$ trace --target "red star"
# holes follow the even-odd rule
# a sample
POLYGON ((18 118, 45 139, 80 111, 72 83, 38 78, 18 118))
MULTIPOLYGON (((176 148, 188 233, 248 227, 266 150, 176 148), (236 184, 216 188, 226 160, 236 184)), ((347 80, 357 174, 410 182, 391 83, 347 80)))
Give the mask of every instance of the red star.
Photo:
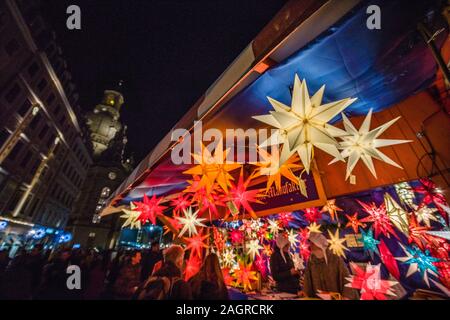
POLYGON ((189 238, 185 238, 187 245, 186 250, 191 250, 191 256, 196 254, 200 259, 202 256, 202 249, 204 248, 208 248, 208 245, 203 242, 210 236, 207 233, 204 237, 201 233, 197 235, 189 238))
POLYGON ((288 227, 290 222, 293 220, 292 213, 293 212, 286 212, 282 213, 279 213, 278 216, 278 220, 284 228, 288 227))
POLYGON ((308 208, 304 210, 305 212, 304 216, 310 223, 315 222, 316 222, 322 218, 322 213, 315 207, 311 208, 308 208))
POLYGON ((171 206, 175 207, 173 209, 173 211, 176 213, 182 212, 184 211, 191 205, 191 201, 189 199, 189 195, 187 195, 179 194, 177 198, 173 199, 171 202, 171 206))
POLYGON ((400 280, 400 273, 396 260, 386 245, 383 240, 380 240, 380 244, 378 246, 379 251, 381 260, 391 274, 398 280, 400 280))
POLYGON ((413 212, 410 216, 409 223, 409 231, 408 242, 410 243, 414 242, 421 250, 424 250, 427 243, 427 236, 426 231, 430 229, 427 227, 420 226, 417 221, 416 217, 414 213, 413 212))
POLYGON ((379 207, 376 206, 375 203, 367 204, 357 200, 357 201, 363 208, 365 212, 369 214, 369 216, 364 218, 359 221, 364 222, 372 222, 375 235, 377 238, 381 233, 389 238, 391 234, 398 238, 392 226, 389 218, 386 212, 386 209, 384 203, 379 207))
POLYGON ((163 210, 167 208, 166 206, 161 206, 162 198, 157 198, 155 194, 150 200, 144 193, 143 202, 137 202, 135 203, 137 207, 136 210, 141 212, 141 215, 137 219, 141 221, 142 225, 149 221, 153 224, 156 224, 156 217, 163 215, 163 210))
POLYGON ((244 235, 243 235, 242 231, 235 229, 233 230, 232 230, 230 234, 231 240, 233 244, 239 244, 243 243, 244 239, 244 235))
POLYGON ((262 196, 259 189, 247 190, 249 182, 250 182, 253 176, 252 174, 244 183, 243 172, 242 167, 237 185, 232 184, 232 185, 227 195, 228 200, 233 202, 238 211, 242 208, 254 218, 256 219, 257 217, 255 213, 250 204, 251 203, 258 203, 263 204, 258 198, 262 196))
POLYGON ((434 203, 436 207, 442 215, 444 219, 447 219, 446 214, 439 204, 446 205, 446 201, 444 196, 438 188, 434 182, 427 178, 425 178, 418 180, 421 182, 421 186, 413 187, 413 191, 424 195, 424 197, 420 206, 425 205, 425 206, 434 203))
POLYGON ((359 220, 358 219, 358 214, 356 211, 353 216, 347 215, 346 213, 346 216, 349 222, 346 224, 346 228, 350 227, 353 229, 354 233, 358 233, 359 231, 359 227, 365 228, 367 226, 359 220))

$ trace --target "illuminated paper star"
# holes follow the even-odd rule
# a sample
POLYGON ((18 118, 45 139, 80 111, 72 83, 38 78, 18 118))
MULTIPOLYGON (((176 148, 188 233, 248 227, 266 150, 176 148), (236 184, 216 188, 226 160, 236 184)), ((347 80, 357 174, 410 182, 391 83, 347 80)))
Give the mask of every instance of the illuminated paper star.
POLYGON ((225 266, 232 267, 236 262, 236 256, 232 248, 225 249, 221 257, 222 258, 222 262, 224 265, 225 266))
POLYGON ((438 218, 436 217, 434 213, 438 211, 436 208, 430 208, 426 206, 423 205, 419 207, 414 205, 413 207, 415 216, 417 217, 417 221, 421 223, 423 223, 428 227, 432 226, 431 225, 430 220, 432 220, 438 222, 438 218))
POLYGON ((197 235, 198 234, 197 229, 197 227, 207 227, 202 222, 206 220, 206 219, 197 217, 199 211, 198 210, 194 212, 193 213, 192 207, 190 207, 186 210, 182 212, 184 212, 184 217, 176 217, 183 226, 178 236, 180 237, 186 233, 187 231, 190 238, 193 234, 197 235))
POLYGON ((319 221, 321 218, 322 220, 322 213, 315 207, 311 208, 307 208, 303 210, 305 211, 304 217, 311 223, 319 221))
POLYGON ((213 230, 214 244, 218 251, 222 251, 224 249, 225 245, 225 240, 222 233, 217 229, 219 228, 213 227, 213 230))
POLYGON ((368 222, 372 222, 375 233, 375 237, 378 237, 381 233, 389 238, 391 234, 397 237, 394 231, 389 218, 386 212, 385 204, 384 203, 378 208, 375 203, 367 204, 357 200, 357 201, 363 208, 365 212, 370 215, 360 220, 362 223, 368 222))
POLYGON ((283 213, 279 213, 278 216, 278 220, 283 227, 288 227, 290 222, 293 220, 292 212, 285 212, 283 213))
POLYGON ((242 231, 235 229, 230 232, 231 243, 232 242, 234 244, 239 244, 243 243, 244 239, 244 235, 242 231))
POLYGON ((185 210, 191 205, 191 201, 189 199, 189 195, 187 195, 179 194, 176 198, 171 201, 171 206, 173 207, 173 211, 178 214, 179 213, 185 210))
POLYGON ((450 231, 426 231, 426 233, 436 237, 439 237, 450 241, 450 231))
POLYGON ((220 196, 218 196, 214 191, 214 187, 209 193, 203 186, 195 192, 193 197, 194 201, 198 204, 199 210, 199 215, 203 217, 205 212, 209 213, 208 214, 209 220, 211 222, 219 217, 219 214, 217 206, 225 206, 220 196))
POLYGON ((361 269, 356 263, 350 262, 351 268, 354 272, 354 275, 348 277, 345 279, 349 282, 344 286, 360 290, 361 296, 361 300, 387 300, 386 295, 395 296, 395 292, 391 288, 399 282, 395 281, 383 280, 381 278, 380 270, 381 264, 375 265, 367 264, 365 270, 361 269))
POLYGON ((282 228, 279 225, 277 220, 273 220, 269 219, 268 222, 268 229, 271 233, 275 235, 279 233, 279 232, 282 228))
POLYGON ((293 230, 295 229, 290 229, 290 231, 288 233, 288 240, 290 244, 291 248, 296 248, 298 243, 299 243, 298 236, 298 234, 293 230))
POLYGON ((328 200, 326 204, 321 210, 321 212, 327 212, 330 214, 331 220, 338 220, 337 216, 337 212, 339 211, 343 211, 342 209, 336 206, 335 201, 337 200, 333 199, 332 200, 328 200))
POLYGON ((400 280, 400 273, 396 260, 383 240, 380 240, 379 246, 378 247, 381 260, 391 274, 398 280, 400 280))
POLYGON ((440 261, 440 260, 429 255, 429 251, 422 252, 418 247, 406 247, 400 243, 406 257, 396 257, 395 259, 401 262, 409 265, 409 267, 406 276, 407 277, 414 273, 419 272, 423 278, 423 279, 429 288, 428 273, 437 277, 438 277, 437 271, 438 273, 437 267, 433 264, 440 261))
POLYGON ((408 217, 408 213, 400 206, 398 204, 388 193, 385 193, 384 198, 384 202, 386 210, 386 213, 393 225, 404 234, 408 237, 409 230, 408 217))
POLYGON ((316 222, 312 222, 307 228, 309 231, 309 233, 314 233, 312 232, 321 233, 320 227, 322 226, 320 224, 319 226, 316 222))
POLYGON ((255 240, 251 240, 246 244, 247 254, 252 258, 250 259, 255 260, 255 256, 259 256, 260 255, 260 251, 258 251, 264 248, 260 245, 258 240, 256 238, 255 240))
POLYGON ((268 99, 275 111, 272 111, 267 115, 254 116, 253 118, 278 129, 271 137, 261 144, 262 147, 283 144, 283 147, 280 158, 280 163, 283 163, 289 159, 292 154, 298 153, 307 173, 309 173, 312 159, 313 159, 313 149, 316 147, 337 158, 343 160, 337 148, 339 145, 335 137, 346 135, 346 132, 327 123, 356 100, 348 98, 335 102, 322 105, 322 99, 325 87, 324 86, 312 97, 310 97, 307 86, 306 81, 301 82, 296 74, 293 89, 291 106, 290 108, 282 103, 271 98, 268 99))
POLYGON ((424 196, 420 205, 428 205, 434 203, 440 212, 444 219, 447 219, 445 210, 442 209, 442 205, 446 206, 446 201, 441 189, 437 187, 435 183, 428 178, 423 178, 419 180, 422 185, 413 188, 414 192, 422 194, 424 196))
POLYGON ((426 232, 430 229, 430 228, 419 225, 415 216, 414 213, 412 213, 409 220, 409 231, 408 242, 410 243, 414 243, 422 250, 424 250, 430 240, 432 240, 430 236, 428 236, 426 232))
POLYGON ((170 227, 166 225, 163 226, 164 231, 165 229, 164 235, 168 234, 168 233, 172 232, 172 238, 175 239, 177 233, 178 233, 182 226, 179 221, 179 220, 175 218, 178 216, 174 216, 174 218, 166 217, 167 223, 169 223, 174 230, 175 228, 175 234, 170 227))
POLYGON ((406 182, 400 182, 402 183, 395 184, 394 187, 397 194, 402 204, 406 206, 411 209, 413 209, 415 205, 414 203, 415 197, 415 195, 410 185, 406 182))
POLYGON ((370 131, 370 126, 372 114, 372 109, 371 109, 364 120, 359 130, 356 129, 346 116, 342 112, 342 116, 345 129, 348 135, 339 137, 343 140, 338 148, 342 150, 341 155, 330 162, 330 164, 339 161, 343 158, 348 158, 346 176, 346 181, 349 177, 360 158, 376 179, 377 177, 372 158, 374 158, 394 166, 402 169, 403 168, 379 150, 378 148, 410 142, 413 142, 410 140, 376 139, 400 118, 400 116, 370 131))
POLYGON ((131 210, 126 209, 122 209, 122 210, 124 214, 119 217, 122 218, 126 219, 122 226, 122 228, 124 228, 130 225, 130 229, 135 229, 133 228, 141 229, 141 221, 137 218, 141 215, 141 211, 135 211, 136 207, 132 201, 130 205, 131 210))
POLYGON ((373 233, 372 229, 369 229, 366 233, 362 228, 361 231, 363 247, 363 248, 366 253, 369 253, 373 260, 373 254, 374 252, 380 255, 377 247, 380 243, 380 241, 379 241, 374 238, 373 237, 373 233))
POLYGON ((230 274, 230 269, 228 268, 222 268, 223 279, 226 286, 231 286, 233 281, 233 277, 230 274))
POLYGON ((300 254, 304 261, 308 261, 311 253, 310 246, 307 240, 302 240, 299 245, 299 250, 300 254))
POLYGON ((201 259, 194 255, 190 255, 189 259, 186 262, 186 264, 184 270, 184 280, 187 281, 191 278, 198 273, 201 267, 201 259))
POLYGON ((182 173, 201 177, 197 188, 206 187, 206 191, 211 191, 216 181, 220 187, 226 192, 231 185, 230 182, 234 178, 228 173, 242 166, 238 163, 231 163, 227 162, 227 156, 230 150, 230 149, 223 151, 223 142, 221 139, 215 148, 214 157, 211 153, 202 143, 201 148, 201 154, 192 154, 194 160, 199 164, 183 172, 182 173))
POLYGON ((196 254, 200 259, 202 256, 202 249, 207 248, 208 248, 208 245, 204 242, 209 236, 207 233, 204 237, 201 233, 197 235, 189 238, 184 238, 187 243, 186 251, 187 250, 191 250, 191 255, 196 254))
POLYGON ((254 218, 256 219, 257 217, 253 209, 252 208, 250 203, 257 203, 261 204, 264 203, 257 199, 263 196, 259 189, 247 190, 248 186, 253 176, 252 174, 244 183, 243 170, 242 168, 241 170, 239 178, 237 185, 231 183, 231 187, 227 195, 228 199, 233 202, 236 207, 238 211, 242 208, 254 218))
POLYGON ((263 278, 264 278, 267 276, 268 270, 268 259, 262 255, 261 255, 257 257, 254 263, 254 264, 256 268, 260 273, 263 278))
POLYGON ((252 284, 252 282, 257 281, 258 279, 256 271, 252 271, 252 263, 246 264, 243 262, 239 262, 239 268, 235 270, 234 275, 235 281, 237 286, 242 286, 244 291, 251 290, 253 289, 252 284))
POLYGON ((270 257, 271 256, 273 251, 272 250, 271 246, 267 244, 265 245, 263 245, 263 254, 270 257))
POLYGON ((330 239, 326 239, 329 244, 329 249, 336 255, 343 257, 345 257, 345 255, 344 250, 349 251, 343 244, 346 241, 345 238, 339 238, 339 229, 336 229, 336 231, 334 235, 328 230, 328 232, 330 239))
POLYGON ((259 155, 262 160, 261 162, 254 163, 258 168, 256 172, 256 176, 267 176, 268 178, 266 186, 266 191, 267 193, 274 183, 277 190, 281 190, 281 182, 283 176, 292 182, 297 185, 299 184, 299 179, 293 172, 302 168, 298 155, 294 155, 284 162, 282 163, 279 162, 279 154, 277 146, 272 148, 272 154, 269 154, 265 149, 258 147, 258 151, 259 155))
POLYGON ((163 210, 167 208, 166 206, 162 206, 160 205, 164 198, 157 198, 155 194, 149 199, 145 193, 142 202, 136 202, 137 210, 141 212, 141 214, 138 218, 142 225, 149 221, 153 224, 156 224, 156 217, 163 215, 163 210))
POLYGON ((367 226, 359 220, 358 219, 358 212, 354 212, 353 216, 345 214, 348 220, 348 224, 347 222, 346 227, 347 228, 351 227, 353 229, 354 233, 358 233, 359 227, 365 228, 367 226))

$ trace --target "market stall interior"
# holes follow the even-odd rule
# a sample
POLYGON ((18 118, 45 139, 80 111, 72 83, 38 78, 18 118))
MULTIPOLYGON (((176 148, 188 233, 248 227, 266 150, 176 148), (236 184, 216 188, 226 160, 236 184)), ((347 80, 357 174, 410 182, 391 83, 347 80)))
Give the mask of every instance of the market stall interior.
POLYGON ((450 129, 447 72, 439 68, 441 60, 450 59, 450 43, 447 23, 441 14, 442 8, 440 1, 291 1, 255 39, 116 191, 103 211, 103 215, 123 213, 125 228, 139 228, 148 224, 161 224, 173 242, 184 243, 189 251, 185 275, 186 280, 196 273, 208 251, 219 256, 225 283, 245 293, 247 298, 260 299, 299 298, 296 291, 301 291, 310 298, 335 299, 394 299, 427 297, 450 298, 449 221, 450 208, 445 197, 449 184, 450 145, 448 135, 450 129), (367 24, 369 4, 381 9, 381 29, 370 29, 367 24))

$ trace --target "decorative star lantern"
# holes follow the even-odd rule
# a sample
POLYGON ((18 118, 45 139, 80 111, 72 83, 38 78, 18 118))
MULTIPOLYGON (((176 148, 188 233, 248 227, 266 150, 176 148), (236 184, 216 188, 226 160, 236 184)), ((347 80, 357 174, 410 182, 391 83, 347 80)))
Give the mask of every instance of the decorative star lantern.
POLYGON ((372 229, 369 229, 366 233, 362 228, 361 230, 362 240, 364 252, 369 253, 372 259, 373 259, 373 254, 374 252, 380 255, 380 254, 377 247, 380 243, 380 241, 379 241, 374 238, 373 237, 373 233, 372 229))
POLYGON ((313 232, 320 233, 321 233, 320 227, 322 226, 316 223, 317 222, 312 222, 307 228, 310 234, 311 233, 315 233, 313 232))
POLYGON ((233 277, 230 274, 230 269, 228 268, 222 268, 222 273, 224 282, 226 286, 231 286, 233 281, 233 277))
POLYGON ((394 185, 395 190, 402 204, 406 206, 411 209, 415 207, 414 201, 415 199, 415 195, 410 185, 406 182, 402 182, 394 185))
POLYGON ((187 281, 191 278, 198 273, 201 267, 201 259, 194 255, 190 255, 189 259, 186 261, 186 265, 184 271, 184 280, 187 281))
POLYGON ((305 211, 304 217, 309 221, 307 222, 313 223, 313 222, 315 223, 322 219, 322 213, 315 207, 311 208, 307 208, 303 211, 305 211))
POLYGON ((383 240, 381 240, 379 245, 378 247, 381 260, 388 270, 394 277, 395 279, 400 280, 400 273, 396 260, 383 240))
POLYGON ((343 211, 341 208, 337 207, 335 203, 337 201, 334 199, 330 200, 328 200, 326 204, 321 210, 320 212, 328 212, 330 216, 331 220, 338 220, 337 213, 339 211, 343 211))
POLYGON ((219 217, 219 214, 217 206, 225 206, 220 196, 215 193, 214 190, 215 189, 213 186, 213 190, 209 192, 205 188, 201 187, 203 188, 198 189, 193 198, 199 207, 199 215, 204 215, 204 213, 208 213, 208 217, 210 222, 219 217))
POLYGON ((296 247, 299 242, 298 238, 298 234, 293 230, 295 229, 290 229, 288 233, 288 240, 290 244, 291 248, 295 250, 296 247))
POLYGON ((262 253, 266 256, 270 257, 271 256, 273 251, 272 250, 271 246, 269 244, 265 244, 264 246, 263 244, 263 249, 262 253))
POLYGON ((341 160, 344 158, 348 158, 346 175, 346 181, 349 177, 360 158, 376 179, 377 177, 372 158, 374 158, 399 168, 403 168, 379 150, 378 148, 410 142, 412 141, 408 140, 376 139, 400 118, 400 116, 370 131, 370 126, 372 114, 372 109, 371 109, 364 120, 359 130, 356 129, 346 116, 342 112, 342 116, 345 129, 348 134, 340 137, 342 140, 339 147, 342 151, 339 157, 336 157, 331 163, 341 160))
POLYGON ((413 212, 409 218, 409 227, 408 225, 409 230, 408 241, 411 245, 411 243, 415 243, 421 250, 424 250, 428 241, 426 231, 430 230, 429 229, 428 227, 424 227, 419 225, 415 216, 413 212))
POLYGON ((330 239, 326 239, 329 244, 329 249, 336 255, 343 257, 345 257, 345 255, 344 250, 349 251, 343 244, 346 241, 345 238, 339 238, 339 229, 336 229, 336 231, 334 235, 328 230, 328 232, 330 239))
POLYGON ((300 254, 304 261, 308 261, 311 253, 310 246, 308 242, 309 241, 303 240, 299 243, 299 250, 300 254))
POLYGON ((244 240, 244 235, 242 231, 237 229, 235 229, 230 232, 230 234, 231 242, 234 244, 242 244, 244 240))
POLYGON ((227 195, 228 200, 233 202, 238 211, 242 208, 254 218, 256 219, 257 217, 253 209, 252 208, 250 203, 257 203, 261 204, 264 203, 257 199, 263 196, 259 189, 247 190, 248 186, 253 176, 252 174, 244 183, 243 171, 242 167, 237 185, 231 184, 231 188, 227 195))
POLYGON ((177 214, 184 211, 190 206, 191 206, 191 202, 189 199, 189 195, 187 195, 179 194, 176 198, 171 201, 171 206, 173 207, 173 211, 177 214))
POLYGON ((381 280, 380 268, 381 264, 375 265, 367 264, 365 271, 356 264, 352 262, 350 263, 351 267, 355 274, 345 279, 349 282, 344 286, 360 290, 361 296, 361 300, 386 300, 388 295, 395 296, 395 292, 391 288, 399 282, 395 281, 381 280))
POLYGON ((280 229, 281 231, 282 229, 279 225, 277 220, 268 219, 268 229, 271 233, 275 235, 279 233, 280 229))
POLYGON ((366 224, 361 222, 362 221, 358 220, 358 212, 355 212, 352 216, 345 214, 348 220, 348 224, 347 222, 346 227, 347 228, 351 227, 353 229, 354 233, 358 233, 359 226, 360 227, 365 228, 366 226, 366 224))
POLYGON ((231 267, 235 265, 236 263, 236 256, 233 249, 231 248, 227 248, 223 253, 221 257, 222 258, 222 262, 225 267, 231 267))
POLYGON ((260 250, 264 249, 263 248, 257 239, 253 239, 255 240, 250 240, 246 245, 247 253, 251 258, 254 262, 256 256, 259 256, 260 254, 260 250))
POLYGON ((261 255, 257 257, 254 263, 255 266, 260 273, 263 278, 267 278, 266 277, 268 273, 268 260, 265 256, 261 255))
POLYGON ((198 258, 202 258, 202 250, 208 248, 208 246, 205 242, 206 239, 208 239, 209 235, 207 234, 203 236, 200 232, 200 234, 193 236, 189 238, 185 238, 186 243, 187 241, 187 245, 186 250, 191 250, 191 255, 197 254, 198 258))
POLYGON ((444 219, 448 219, 446 212, 442 209, 442 205, 446 206, 446 201, 442 191, 438 188, 434 182, 427 178, 419 179, 421 185, 413 188, 414 192, 422 194, 424 196, 420 205, 428 205, 434 203, 440 212, 444 219))
POLYGON ((378 208, 375 203, 367 204, 357 200, 357 201, 363 208, 365 212, 369 214, 369 216, 359 220, 364 223, 367 222, 372 222, 375 233, 375 237, 378 237, 381 233, 389 238, 391 234, 398 238, 393 229, 389 218, 386 212, 385 204, 383 204, 378 208))
POLYGON ((136 210, 141 212, 141 214, 138 218, 142 225, 148 222, 150 222, 155 225, 157 217, 163 215, 163 210, 167 208, 166 206, 161 206, 162 198, 157 198, 155 194, 149 199, 145 193, 142 202, 137 202, 135 203, 137 207, 136 210))
POLYGON ((269 191, 274 183, 276 190, 281 190, 281 185, 282 177, 285 177, 293 183, 297 185, 299 184, 299 178, 293 173, 297 170, 303 168, 300 163, 300 158, 295 154, 282 164, 279 160, 279 156, 278 147, 273 146, 272 149, 272 154, 269 154, 264 148, 258 147, 258 153, 262 161, 260 162, 254 163, 258 168, 254 176, 267 176, 266 193, 269 191))
POLYGON ((234 179, 233 178, 230 173, 232 171, 241 167, 240 163, 229 163, 227 160, 227 156, 230 150, 230 149, 223 151, 223 141, 219 140, 215 149, 214 156, 202 143, 201 148, 201 154, 192 154, 194 160, 199 164, 183 172, 185 174, 196 176, 199 176, 200 178, 197 188, 205 187, 208 192, 212 190, 214 185, 216 182, 226 193, 231 185, 230 181, 234 179))
POLYGON ((282 213, 279 213, 278 216, 278 220, 282 226, 282 227, 287 228, 289 225, 293 220, 292 212, 286 212, 282 213))
POLYGON ((386 210, 386 213, 393 225, 404 234, 408 237, 409 230, 408 225, 409 227, 408 220, 408 213, 387 193, 385 193, 384 198, 384 202, 386 210))
POLYGON ((252 271, 252 263, 247 264, 243 262, 239 262, 239 268, 235 270, 234 274, 235 282, 237 286, 242 286, 244 291, 252 290, 253 289, 252 284, 252 282, 259 280, 258 279, 256 271, 252 271))
POLYGON ((422 252, 418 247, 406 247, 400 243, 406 257, 396 257, 395 259, 409 265, 409 267, 406 276, 407 277, 416 272, 420 272, 420 273, 428 287, 429 287, 428 273, 437 277, 438 277, 438 273, 437 267, 433 264, 440 261, 440 260, 429 255, 429 251, 422 252))
POLYGON ((206 219, 197 217, 198 213, 198 210, 194 212, 193 213, 192 207, 189 207, 188 209, 184 211, 184 217, 176 217, 177 221, 178 219, 180 223, 183 226, 178 236, 180 237, 183 236, 187 231, 190 238, 192 235, 196 235, 198 234, 197 229, 197 227, 207 227, 202 222, 206 220, 206 219))
POLYGON ((223 250, 225 246, 225 240, 223 236, 222 232, 220 232, 218 228, 214 227, 213 226, 213 230, 214 244, 215 246, 219 252, 223 250))
POLYGON ((414 213, 416 217, 418 222, 421 223, 425 224, 427 227, 431 227, 431 220, 434 221, 438 222, 439 221, 435 214, 438 210, 435 208, 430 208, 425 205, 421 205, 420 207, 413 205, 414 213))
POLYGON ((135 206, 133 202, 130 203, 130 208, 131 210, 126 209, 122 209, 122 210, 124 214, 119 217, 122 218, 126 219, 122 226, 122 228, 127 228, 125 227, 130 226, 130 229, 135 229, 133 228, 141 229, 141 221, 138 219, 141 214, 141 212, 136 210, 137 207, 135 206))
POLYGON ((168 225, 164 225, 163 228, 165 230, 164 235, 168 234, 168 233, 172 232, 172 236, 173 239, 175 239, 177 233, 178 235, 179 231, 182 227, 179 220, 175 218, 178 216, 174 216, 174 218, 166 217, 167 223, 176 231, 174 232, 173 233, 172 230, 168 225))
POLYGON ((278 129, 271 137, 261 144, 262 147, 283 144, 283 147, 280 158, 280 163, 286 162, 294 153, 298 153, 300 158, 307 173, 309 173, 313 156, 314 147, 318 148, 342 161, 342 158, 338 150, 339 145, 335 138, 346 135, 346 132, 327 123, 356 100, 348 98, 335 102, 333 102, 322 105, 322 99, 325 87, 324 86, 312 97, 310 97, 307 86, 306 81, 301 82, 296 74, 293 89, 291 107, 286 106, 282 103, 271 98, 268 99, 275 111, 271 111, 269 115, 254 116, 253 118, 278 129))

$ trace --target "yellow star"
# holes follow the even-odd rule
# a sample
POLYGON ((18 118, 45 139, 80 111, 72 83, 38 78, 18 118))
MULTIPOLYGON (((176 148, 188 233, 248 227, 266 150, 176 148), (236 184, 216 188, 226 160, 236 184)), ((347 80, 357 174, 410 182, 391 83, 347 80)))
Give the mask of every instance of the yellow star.
POLYGON ((139 219, 138 221, 138 217, 142 214, 141 213, 140 211, 135 211, 136 205, 135 206, 133 202, 130 203, 130 208, 131 210, 126 209, 122 209, 122 210, 124 214, 119 217, 122 218, 126 219, 126 220, 122 226, 122 228, 128 227, 129 225, 131 229, 138 228, 136 229, 141 229, 141 223, 139 219))
POLYGON ((407 236, 409 235, 409 224, 408 213, 401 207, 399 205, 387 192, 384 197, 384 201, 386 209, 386 212, 392 224, 396 226, 401 232, 407 236))
POLYGON ((270 154, 264 149, 258 147, 258 152, 263 161, 253 164, 259 167, 256 172, 255 176, 268 176, 267 184, 266 189, 266 193, 274 183, 277 190, 281 190, 281 178, 284 177, 288 179, 292 182, 298 185, 299 183, 299 178, 292 172, 303 167, 299 164, 300 160, 297 154, 296 154, 291 157, 286 161, 280 165, 278 151, 276 147, 272 148, 272 154, 270 154))
POLYGON ((321 210, 321 212, 329 212, 330 216, 332 220, 337 220, 337 211, 343 211, 342 209, 336 206, 335 202, 336 200, 334 199, 332 200, 328 200, 326 204, 321 210))
POLYGON ((221 139, 215 148, 214 157, 211 153, 202 143, 201 148, 201 154, 192 154, 193 158, 199 164, 183 172, 185 174, 196 176, 200 176, 200 180, 196 187, 196 191, 204 186, 209 193, 213 188, 216 181, 224 191, 228 191, 228 189, 231 185, 230 181, 234 180, 229 172, 241 167, 241 164, 237 163, 228 163, 226 159, 230 149, 223 151, 223 142, 221 139))
POLYGON ((316 223, 317 222, 312 222, 307 228, 309 231, 309 233, 321 233, 320 228, 321 226, 316 223))
POLYGON ((342 243, 346 241, 345 238, 339 238, 339 229, 337 229, 334 235, 328 230, 328 233, 330 238, 329 240, 327 239, 328 244, 329 242, 329 249, 336 255, 340 256, 345 257, 345 255, 344 250, 349 251, 342 243))

